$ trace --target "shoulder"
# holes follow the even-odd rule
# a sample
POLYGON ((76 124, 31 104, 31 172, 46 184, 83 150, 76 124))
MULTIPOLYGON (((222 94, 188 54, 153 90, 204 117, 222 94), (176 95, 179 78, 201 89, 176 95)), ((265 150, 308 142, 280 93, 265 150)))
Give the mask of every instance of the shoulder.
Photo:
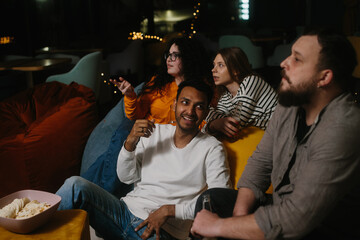
POLYGON ((295 119, 297 115, 299 108, 300 107, 285 107, 280 104, 277 104, 276 106, 273 114, 270 121, 271 122, 278 124, 280 126, 287 125, 291 125, 292 123, 293 122, 288 120, 293 119, 295 119))
POLYGON ((325 123, 329 125, 338 126, 342 126, 348 128, 353 128, 353 132, 354 131, 360 130, 359 126, 360 118, 360 105, 354 101, 353 97, 349 94, 342 94, 333 100, 323 111, 319 116, 319 121, 323 121, 325 123))
POLYGON ((218 101, 218 103, 225 102, 227 102, 231 100, 232 98, 232 96, 230 92, 226 90, 226 91, 223 92, 218 101))
POLYGON ((250 84, 251 83, 253 84, 258 83, 262 83, 266 81, 261 77, 257 75, 248 75, 250 76, 246 76, 243 80, 242 83, 246 84, 250 84))
POLYGON ((247 91, 252 91, 255 89, 262 89, 267 88, 268 85, 265 80, 263 80, 260 76, 256 75, 250 75, 246 77, 245 77, 241 83, 240 82, 240 86, 239 90, 242 89, 244 89, 241 91, 249 92, 247 91))

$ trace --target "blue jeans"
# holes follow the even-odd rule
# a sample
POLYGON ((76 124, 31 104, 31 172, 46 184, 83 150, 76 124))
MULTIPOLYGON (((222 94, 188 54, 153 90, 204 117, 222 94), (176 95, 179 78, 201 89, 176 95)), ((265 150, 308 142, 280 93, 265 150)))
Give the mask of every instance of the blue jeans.
MULTIPOLYGON (((67 179, 56 194, 62 197, 58 210, 73 209, 82 209, 88 212, 90 224, 95 230, 99 234, 105 239, 112 239, 137 240, 141 239, 140 237, 145 230, 146 226, 141 229, 137 232, 134 230, 143 220, 133 215, 129 210, 126 204, 102 188, 94 184, 79 176, 74 176, 67 179)), ((168 233, 162 230, 160 234, 160 239, 173 239, 168 233)), ((151 240, 156 239, 155 232, 149 239, 151 240)))

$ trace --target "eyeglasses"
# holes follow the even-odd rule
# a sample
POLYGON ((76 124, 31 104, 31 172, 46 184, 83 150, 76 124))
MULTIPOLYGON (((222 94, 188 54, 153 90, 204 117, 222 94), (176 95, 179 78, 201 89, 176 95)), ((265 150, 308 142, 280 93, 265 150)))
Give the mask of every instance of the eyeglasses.
POLYGON ((170 57, 170 61, 175 61, 182 56, 180 55, 182 54, 174 52, 172 53, 165 53, 164 56, 165 60, 169 59, 167 58, 170 57))

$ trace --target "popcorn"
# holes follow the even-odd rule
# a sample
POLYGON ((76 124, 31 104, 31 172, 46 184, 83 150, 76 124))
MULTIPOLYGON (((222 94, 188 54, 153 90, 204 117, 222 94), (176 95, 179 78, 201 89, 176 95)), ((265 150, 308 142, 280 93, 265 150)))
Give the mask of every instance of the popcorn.
POLYGON ((0 209, 0 217, 10 218, 17 219, 22 219, 31 217, 44 211, 50 207, 52 205, 50 205, 46 203, 41 203, 36 200, 31 201, 27 198, 20 198, 22 199, 17 199, 13 200, 13 202, 0 209))

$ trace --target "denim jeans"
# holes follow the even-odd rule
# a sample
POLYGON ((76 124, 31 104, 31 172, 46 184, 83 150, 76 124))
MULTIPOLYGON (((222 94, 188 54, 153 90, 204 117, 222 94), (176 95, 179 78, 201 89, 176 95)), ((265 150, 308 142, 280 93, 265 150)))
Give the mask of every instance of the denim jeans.
MULTIPOLYGON (((137 232, 134 230, 143 220, 133 215, 129 210, 124 202, 97 185, 79 176, 74 176, 67 179, 56 194, 62 197, 58 210, 71 209, 82 209, 88 212, 90 224, 95 230, 99 234, 105 239, 112 239, 137 240, 141 239, 140 237, 145 230, 146 226, 141 229, 137 232)), ((167 232, 161 231, 160 235, 161 239, 173 239, 167 232)), ((155 232, 149 239, 151 240, 156 239, 155 232)))
MULTIPOLYGON (((124 120, 128 119, 126 116, 124 106, 124 99, 122 98, 107 114, 99 123, 92 132, 89 137, 84 150, 82 160, 81 166, 80 175, 83 175, 97 159, 109 149, 109 145, 112 140, 113 142, 114 133, 122 124, 124 120)), ((144 84, 145 83, 141 83, 134 89, 137 95, 140 92, 144 84)), ((130 131, 132 126, 131 126, 129 130, 130 131)))

